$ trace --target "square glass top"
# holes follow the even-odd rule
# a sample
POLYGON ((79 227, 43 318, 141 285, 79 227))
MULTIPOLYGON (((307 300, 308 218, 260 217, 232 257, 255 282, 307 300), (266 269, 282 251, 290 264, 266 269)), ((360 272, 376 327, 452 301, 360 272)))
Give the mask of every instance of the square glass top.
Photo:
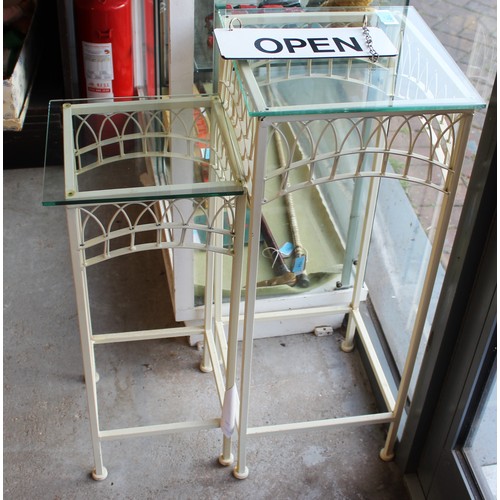
MULTIPOLYGON (((463 111, 484 107, 484 102, 467 78, 413 7, 372 7, 363 9, 345 8, 219 10, 219 25, 224 29, 280 28, 290 33, 288 49, 295 52, 293 59, 257 59, 232 61, 248 113, 253 116, 291 115, 362 112, 388 113, 428 111, 463 111), (335 37, 335 28, 354 28, 361 31, 366 17, 367 29, 381 29, 396 49, 397 55, 373 60, 369 57, 301 59, 299 54, 301 49, 299 41, 294 38, 294 30, 306 28, 332 28, 330 36, 335 37)), ((327 51, 328 38, 315 39, 315 51, 327 51)))
POLYGON ((231 142, 227 123, 218 97, 211 95, 195 95, 183 97, 128 98, 52 101, 49 106, 42 205, 72 205, 236 195, 244 192, 239 159, 231 142))

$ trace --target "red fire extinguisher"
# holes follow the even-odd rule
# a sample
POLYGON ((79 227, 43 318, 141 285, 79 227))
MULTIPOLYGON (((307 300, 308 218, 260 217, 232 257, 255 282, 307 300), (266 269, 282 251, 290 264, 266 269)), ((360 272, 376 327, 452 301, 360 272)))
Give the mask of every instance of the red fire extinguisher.
POLYGON ((81 90, 84 97, 92 98, 101 97, 124 97, 134 95, 133 45, 132 38, 132 13, 131 0, 74 0, 78 57, 80 64, 80 70, 81 90))

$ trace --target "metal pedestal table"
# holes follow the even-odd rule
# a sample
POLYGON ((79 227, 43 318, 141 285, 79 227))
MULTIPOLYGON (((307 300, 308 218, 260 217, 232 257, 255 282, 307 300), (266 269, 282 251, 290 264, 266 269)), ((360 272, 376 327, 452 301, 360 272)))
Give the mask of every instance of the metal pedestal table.
MULTIPOLYGON (((44 187, 44 204, 66 206, 82 350, 94 459, 93 479, 102 480, 108 475, 102 459, 101 442, 109 440, 221 427, 221 415, 214 415, 213 419, 121 428, 102 429, 99 417, 95 347, 104 344, 196 335, 203 334, 204 348, 201 370, 213 372, 221 406, 227 392, 235 389, 236 336, 241 288, 242 253, 244 236, 246 197, 238 169, 239 161, 233 150, 225 118, 217 96, 194 96, 188 98, 128 99, 109 101, 51 103, 49 130, 62 115, 64 138, 64 169, 46 167, 44 187), (203 326, 98 334, 93 333, 87 278, 87 269, 119 256, 149 250, 159 250, 173 254, 173 263, 180 252, 204 252, 206 269, 204 320, 203 326), (226 334, 221 317, 221 260, 223 255, 232 257, 232 295, 229 322, 226 334), (177 171, 190 172, 191 182, 183 184, 172 183, 177 171)), ((236 420, 235 404, 224 409, 226 436, 230 436, 236 420)), ((220 462, 227 465, 232 462, 230 437, 225 437, 220 462)))
POLYGON ((293 28, 323 27, 331 28, 348 26, 361 29, 366 15, 368 28, 381 28, 397 49, 397 56, 341 59, 220 60, 218 91, 237 138, 249 192, 251 217, 246 286, 238 458, 234 474, 240 479, 248 476, 246 449, 249 436, 281 432, 386 423, 389 427, 386 442, 380 455, 383 460, 391 460, 407 397, 451 211, 474 110, 483 106, 481 98, 413 8, 393 7, 365 9, 332 9, 261 12, 219 11, 219 27, 244 30, 259 27, 286 28, 298 53, 301 45, 293 36, 293 28), (333 213, 340 203, 349 207, 343 268, 339 289, 352 291, 345 305, 301 308, 272 313, 273 317, 291 319, 330 312, 348 316, 347 333, 341 348, 347 352, 353 350, 355 334, 359 336, 384 399, 385 408, 376 413, 274 425, 251 426, 250 394, 257 280, 262 211, 273 200, 292 195, 304 189, 319 190, 333 213), (393 394, 359 309, 380 185, 382 181, 409 183, 439 193, 440 208, 434 237, 411 334, 411 340, 397 394, 393 394), (331 197, 326 186, 349 186, 349 197, 331 197))

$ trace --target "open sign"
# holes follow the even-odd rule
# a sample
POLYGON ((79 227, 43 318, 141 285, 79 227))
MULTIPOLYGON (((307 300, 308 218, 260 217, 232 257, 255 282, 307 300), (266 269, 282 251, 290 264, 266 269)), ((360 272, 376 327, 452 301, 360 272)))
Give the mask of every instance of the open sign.
MULTIPOLYGON (((284 29, 270 28, 264 29, 246 28, 238 29, 215 29, 214 34, 222 56, 226 59, 281 59, 342 58, 370 57, 371 53, 367 45, 362 28, 302 28, 298 29, 288 28, 284 29)), ((393 56, 397 55, 397 50, 384 32, 379 28, 369 27, 373 47, 380 57, 393 56)))

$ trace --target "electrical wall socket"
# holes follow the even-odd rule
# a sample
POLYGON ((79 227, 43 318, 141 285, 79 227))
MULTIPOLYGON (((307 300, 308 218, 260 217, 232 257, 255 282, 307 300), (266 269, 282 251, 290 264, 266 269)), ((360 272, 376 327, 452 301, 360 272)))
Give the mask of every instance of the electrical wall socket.
POLYGON ((321 336, 325 336, 332 335, 333 333, 333 328, 329 326, 319 326, 321 327, 316 327, 314 330, 314 334, 319 337, 321 336))

